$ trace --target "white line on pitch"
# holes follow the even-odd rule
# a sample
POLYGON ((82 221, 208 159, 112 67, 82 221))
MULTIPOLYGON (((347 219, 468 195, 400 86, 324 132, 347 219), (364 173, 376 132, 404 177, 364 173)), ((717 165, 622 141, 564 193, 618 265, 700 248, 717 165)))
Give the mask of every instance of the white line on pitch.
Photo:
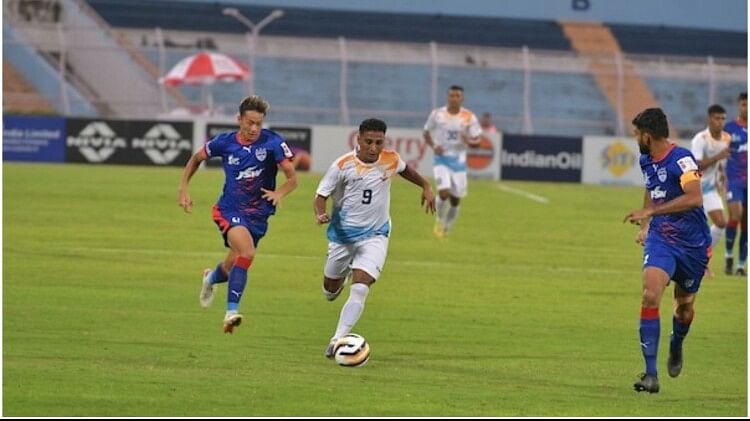
POLYGON ((497 188, 503 191, 514 194, 519 195, 533 201, 544 204, 548 204, 549 200, 545 197, 528 192, 503 185, 499 184, 498 183, 497 188))
MULTIPOLYGON (((437 267, 460 267, 464 268, 476 266, 524 270, 538 270, 560 272, 604 274, 636 274, 640 272, 637 268, 632 270, 593 268, 563 267, 557 266, 536 266, 530 265, 487 262, 475 262, 477 263, 443 261, 390 259, 387 263, 399 265, 401 264, 414 266, 437 267)), ((219 254, 211 252, 168 250, 158 249, 128 249, 122 248, 72 247, 65 249, 76 252, 111 253, 120 254, 172 255, 204 257, 216 259, 219 254)), ((325 255, 318 256, 268 253, 258 252, 258 258, 298 259, 302 260, 315 261, 321 264, 325 262, 325 255)))

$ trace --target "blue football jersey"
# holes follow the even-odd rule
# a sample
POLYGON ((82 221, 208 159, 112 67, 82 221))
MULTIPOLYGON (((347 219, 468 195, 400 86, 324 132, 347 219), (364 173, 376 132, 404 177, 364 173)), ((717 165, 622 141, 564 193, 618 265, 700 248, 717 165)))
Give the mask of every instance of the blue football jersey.
POLYGON ((203 146, 207 157, 222 157, 225 181, 222 193, 217 203, 221 210, 227 212, 236 212, 246 216, 251 220, 264 220, 275 213, 275 208, 270 201, 263 198, 262 188, 274 191, 276 186, 277 164, 285 159, 291 159, 293 154, 281 136, 274 132, 263 128, 260 135, 256 141, 250 144, 241 144, 237 138, 237 131, 219 134, 203 146))
MULTIPOLYGON (((658 160, 653 160, 649 154, 641 154, 640 161, 645 186, 653 203, 658 205, 672 200, 684 194, 683 186, 690 181, 699 179, 700 175, 695 159, 689 150, 673 145, 671 149, 658 160)), ((649 228, 648 240, 656 240, 674 246, 685 248, 704 248, 710 245, 711 240, 706 218, 702 206, 682 212, 652 216, 649 228)))
POLYGON ((747 126, 741 124, 740 120, 735 120, 726 124, 724 130, 732 135, 730 146, 731 155, 727 161, 726 173, 730 184, 747 185, 747 167, 748 163, 747 158, 748 147, 747 140, 747 126))

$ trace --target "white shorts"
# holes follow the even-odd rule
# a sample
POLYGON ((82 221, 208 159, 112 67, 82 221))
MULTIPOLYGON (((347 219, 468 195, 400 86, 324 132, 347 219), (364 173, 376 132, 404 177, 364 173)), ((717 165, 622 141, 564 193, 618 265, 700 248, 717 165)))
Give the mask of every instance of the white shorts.
POLYGON ((438 165, 433 168, 436 185, 437 190, 449 190, 452 197, 462 198, 467 195, 467 171, 453 171, 444 165, 438 165))
POLYGON ((717 190, 713 190, 709 192, 704 194, 703 195, 703 206, 706 213, 716 210, 723 210, 724 209, 722 200, 717 190))
POLYGON ((327 259, 324 270, 324 274, 327 278, 336 279, 340 279, 345 277, 351 263, 351 269, 357 269, 362 270, 377 280, 381 273, 387 253, 389 238, 381 235, 377 235, 351 244, 342 244, 329 241, 327 259))

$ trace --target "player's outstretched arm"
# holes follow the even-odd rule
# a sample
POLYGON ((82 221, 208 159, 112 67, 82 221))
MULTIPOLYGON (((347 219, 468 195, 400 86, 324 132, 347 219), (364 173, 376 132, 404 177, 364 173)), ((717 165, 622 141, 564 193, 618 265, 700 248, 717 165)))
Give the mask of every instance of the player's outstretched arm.
POLYGON ((202 162, 207 158, 204 150, 200 149, 190 158, 185 167, 183 172, 178 190, 178 205, 183 208, 185 212, 190 213, 192 209, 193 202, 188 192, 188 185, 190 180, 199 167, 202 162))
POLYGON ((400 174, 400 175, 407 180, 416 185, 422 187, 421 205, 425 207, 426 212, 434 213, 436 209, 435 206, 435 199, 434 194, 432 191, 430 183, 425 179, 408 164, 400 174))
POLYGON ((320 225, 330 222, 330 218, 326 211, 326 205, 327 197, 317 194, 314 200, 313 206, 316 222, 320 225))

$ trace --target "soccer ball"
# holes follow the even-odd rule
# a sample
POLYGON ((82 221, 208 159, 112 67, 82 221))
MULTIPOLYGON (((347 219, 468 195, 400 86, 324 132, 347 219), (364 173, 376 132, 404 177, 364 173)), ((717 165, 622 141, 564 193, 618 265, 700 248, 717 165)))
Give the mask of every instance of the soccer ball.
POLYGON ((334 354, 335 360, 339 365, 347 367, 360 367, 366 364, 370 355, 370 348, 365 338, 357 334, 350 333, 336 341, 334 345, 334 354))

